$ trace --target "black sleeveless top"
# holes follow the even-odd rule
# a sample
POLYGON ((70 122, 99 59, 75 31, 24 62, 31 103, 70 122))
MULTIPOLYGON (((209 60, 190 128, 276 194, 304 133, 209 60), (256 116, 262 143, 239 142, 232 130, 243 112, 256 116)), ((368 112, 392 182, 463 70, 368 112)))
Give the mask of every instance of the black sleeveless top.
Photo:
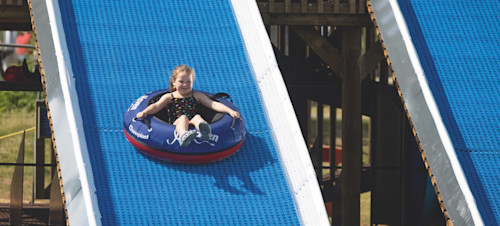
POLYGON ((185 115, 190 119, 191 119, 197 114, 198 106, 198 102, 195 98, 194 96, 194 92, 193 92, 191 97, 185 98, 174 98, 173 94, 171 93, 172 98, 170 102, 167 106, 168 110, 168 118, 169 122, 167 123, 174 123, 181 115, 185 115))

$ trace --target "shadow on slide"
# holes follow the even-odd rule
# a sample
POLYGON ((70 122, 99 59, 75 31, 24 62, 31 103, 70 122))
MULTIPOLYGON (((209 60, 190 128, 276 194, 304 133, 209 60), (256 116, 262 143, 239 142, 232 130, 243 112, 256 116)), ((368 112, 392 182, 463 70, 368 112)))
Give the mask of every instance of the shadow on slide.
POLYGON ((238 152, 224 160, 216 162, 204 164, 182 164, 163 161, 144 155, 150 160, 165 167, 186 173, 205 175, 214 178, 215 182, 213 185, 216 188, 235 195, 245 195, 247 194, 262 195, 266 194, 252 178, 251 174, 257 172, 266 167, 279 163, 275 157, 271 156, 269 151, 272 146, 263 139, 251 133, 247 133, 246 139, 238 152))

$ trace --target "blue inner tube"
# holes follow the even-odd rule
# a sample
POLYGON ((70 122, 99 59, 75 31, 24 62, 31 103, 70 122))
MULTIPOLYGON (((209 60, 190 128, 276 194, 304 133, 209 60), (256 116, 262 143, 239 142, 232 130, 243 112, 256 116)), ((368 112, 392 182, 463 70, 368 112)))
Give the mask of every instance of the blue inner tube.
MULTIPOLYGON (((197 138, 189 145, 185 147, 180 147, 178 135, 173 125, 166 122, 167 112, 166 108, 153 115, 150 115, 143 119, 135 119, 137 113, 145 109, 146 107, 160 99, 162 95, 169 92, 169 89, 150 92, 140 97, 131 104, 125 113, 123 121, 124 133, 128 140, 135 148, 143 153, 152 157, 167 161, 190 163, 203 163, 217 161, 228 157, 236 152, 241 146, 246 136, 246 130, 244 118, 236 119, 227 114, 216 112, 200 104, 198 112, 206 121, 210 123, 212 130, 212 134, 209 141, 203 142, 201 139, 197 138)), ((213 94, 202 92, 214 100, 222 103, 234 110, 239 111, 233 103, 227 99, 230 96, 226 94, 213 94)))

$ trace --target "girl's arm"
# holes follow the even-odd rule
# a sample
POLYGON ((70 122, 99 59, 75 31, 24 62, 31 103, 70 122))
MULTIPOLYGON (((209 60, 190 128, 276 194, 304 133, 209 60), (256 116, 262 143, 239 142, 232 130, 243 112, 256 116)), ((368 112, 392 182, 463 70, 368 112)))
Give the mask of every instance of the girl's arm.
POLYGON ((231 116, 234 118, 239 118, 241 117, 240 113, 219 102, 215 101, 214 101, 204 94, 203 93, 195 92, 195 97, 198 101, 199 102, 205 106, 215 111, 229 114, 231 116))
POLYGON ((148 115, 154 114, 156 113, 166 106, 171 100, 171 96, 166 94, 164 94, 158 101, 153 104, 149 105, 147 108, 142 111, 138 113, 137 112, 136 118, 142 118, 147 116, 148 115))

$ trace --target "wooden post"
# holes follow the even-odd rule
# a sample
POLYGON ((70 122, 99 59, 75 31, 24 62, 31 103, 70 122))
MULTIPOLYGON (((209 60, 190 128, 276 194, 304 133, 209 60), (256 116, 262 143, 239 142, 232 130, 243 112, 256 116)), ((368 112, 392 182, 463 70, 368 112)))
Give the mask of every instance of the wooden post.
POLYGON ((307 13, 308 9, 308 1, 306 0, 301 0, 301 13, 307 13))
POLYGON ((63 196, 62 198, 60 183, 58 173, 54 173, 52 177, 52 181, 50 187, 50 195, 49 216, 49 221, 50 225, 64 225, 66 220, 64 209, 63 196))
POLYGON ((35 180, 34 191, 35 189, 34 199, 45 199, 49 197, 49 195, 45 188, 45 136, 42 136, 42 117, 47 117, 45 102, 42 100, 38 100, 36 103, 36 126, 37 128, 35 134, 35 177, 34 182, 35 180))
POLYGON ((269 3, 269 11, 270 13, 274 13, 275 9, 275 1, 273 0, 269 0, 268 5, 269 3))
POLYGON ((321 102, 317 102, 317 137, 319 145, 318 147, 319 152, 318 152, 316 157, 318 162, 316 170, 317 178, 321 185, 323 180, 322 174, 323 160, 322 155, 323 157, 323 130, 324 132, 323 126, 324 120, 323 105, 321 102))
POLYGON ((344 58, 344 64, 342 78, 342 158, 341 195, 341 225, 360 225, 360 191, 361 169, 362 136, 361 131, 362 127, 361 118, 361 88, 360 69, 358 65, 358 61, 361 51, 361 28, 357 27, 343 27, 342 48, 342 54, 344 58))
POLYGON ((359 1, 355 0, 349 0, 349 12, 350 14, 354 14, 357 13, 357 2, 359 1))
POLYGON ((324 1, 322 0, 317 0, 317 12, 319 13, 323 13, 324 9, 323 11, 324 7, 324 1))
POLYGON ((389 74, 389 68, 387 64, 387 61, 385 59, 380 62, 380 73, 379 71, 380 78, 380 83, 384 84, 388 84, 389 74))
POLYGON ((336 162, 336 124, 337 110, 335 106, 336 105, 331 105, 330 108, 330 161, 330 180, 335 181, 335 174, 337 169, 336 162))
POLYGON ((336 14, 340 12, 340 0, 334 0, 334 13, 336 14))
POLYGON ((20 146, 15 168, 14 171, 11 185, 10 196, 10 216, 9 221, 10 225, 22 225, 22 213, 23 191, 23 185, 24 165, 23 167, 24 161, 25 137, 25 133, 24 131, 20 146))

